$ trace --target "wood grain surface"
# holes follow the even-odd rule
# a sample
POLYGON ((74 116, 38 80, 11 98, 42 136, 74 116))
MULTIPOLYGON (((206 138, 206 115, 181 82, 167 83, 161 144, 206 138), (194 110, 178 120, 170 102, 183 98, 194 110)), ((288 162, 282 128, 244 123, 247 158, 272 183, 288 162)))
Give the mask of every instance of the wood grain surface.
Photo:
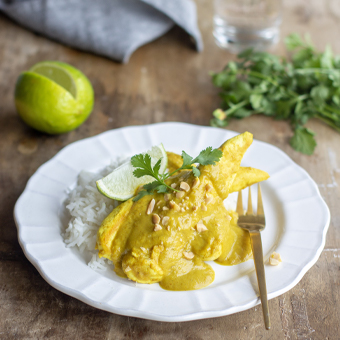
MULTIPOLYGON (((314 156, 304 156, 292 150, 287 143, 292 133, 287 123, 260 116, 232 122, 228 128, 240 132, 247 130, 254 133, 255 138, 272 144, 280 148, 308 172, 316 182, 331 211, 332 217, 325 248, 318 261, 295 287, 283 295, 269 301, 273 328, 269 332, 264 329, 261 308, 257 307, 230 316, 182 323, 164 323, 116 315, 96 309, 62 293, 49 286, 25 257, 18 243, 16 229, 13 217, 13 207, 31 175, 43 164, 69 143, 112 129, 130 125, 139 125, 167 121, 178 121, 201 125, 209 125, 211 113, 219 104, 218 90, 212 86, 208 72, 220 70, 234 56, 216 46, 212 37, 212 0, 197 0, 200 27, 205 45, 204 51, 200 54, 195 51, 189 37, 177 27, 161 38, 137 50, 127 65, 122 65, 104 58, 72 49, 28 31, 4 16, 0 14, 0 189, 0 339, 172 339, 176 340, 231 339, 340 339, 340 146, 340 135, 320 122, 312 121, 308 124, 317 134, 318 145, 314 156), (89 119, 75 131, 59 136, 48 136, 34 131, 23 124, 16 112, 13 100, 15 82, 20 72, 26 70, 35 63, 44 60, 58 60, 70 63, 84 72, 93 84, 96 98, 94 110, 89 119)), ((340 54, 340 3, 335 0, 286 0, 284 6, 282 37, 292 32, 309 33, 320 50, 330 43, 335 52, 340 54)), ((282 41, 272 52, 279 54, 286 54, 282 41)))

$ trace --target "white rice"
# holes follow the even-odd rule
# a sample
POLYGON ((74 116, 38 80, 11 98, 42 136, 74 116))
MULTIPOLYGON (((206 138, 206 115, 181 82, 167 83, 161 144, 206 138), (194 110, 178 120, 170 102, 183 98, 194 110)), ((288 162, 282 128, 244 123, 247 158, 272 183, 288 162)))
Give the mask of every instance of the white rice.
POLYGON ((104 196, 97 190, 95 181, 107 175, 126 160, 125 157, 98 172, 94 173, 83 171, 79 174, 76 187, 68 193, 68 198, 66 204, 66 208, 71 216, 70 220, 63 236, 66 247, 77 247, 81 253, 91 254, 91 259, 87 264, 93 269, 101 271, 105 271, 110 261, 103 258, 99 258, 97 249, 95 250, 97 232, 103 220, 119 203, 104 196))

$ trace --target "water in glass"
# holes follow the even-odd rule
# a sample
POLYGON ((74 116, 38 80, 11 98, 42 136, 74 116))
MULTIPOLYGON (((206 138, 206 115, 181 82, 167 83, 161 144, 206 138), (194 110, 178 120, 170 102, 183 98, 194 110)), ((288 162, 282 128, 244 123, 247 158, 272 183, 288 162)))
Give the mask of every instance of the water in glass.
POLYGON ((218 46, 229 49, 232 52, 237 53, 247 48, 252 47, 258 50, 264 50, 278 41, 279 37, 279 27, 281 23, 282 7, 282 0, 215 0, 214 31, 213 33, 218 46))

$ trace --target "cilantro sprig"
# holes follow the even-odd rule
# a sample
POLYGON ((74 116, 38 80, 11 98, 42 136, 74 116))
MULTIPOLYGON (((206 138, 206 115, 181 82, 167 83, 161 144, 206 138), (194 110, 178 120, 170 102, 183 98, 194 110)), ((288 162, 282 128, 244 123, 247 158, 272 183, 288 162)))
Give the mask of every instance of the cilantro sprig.
POLYGON ((179 191, 165 184, 165 180, 172 176, 177 172, 183 170, 192 170, 195 177, 201 176, 199 168, 195 167, 194 164, 205 165, 215 165, 219 161, 222 156, 222 151, 218 149, 212 149, 212 147, 207 147, 206 149, 201 151, 198 156, 194 158, 183 151, 181 156, 183 160, 182 166, 170 173, 159 174, 161 163, 161 159, 158 160, 154 166, 152 166, 150 154, 140 154, 136 155, 131 158, 131 164, 136 168, 133 172, 133 175, 138 178, 145 176, 152 176, 155 180, 143 186, 143 188, 133 199, 133 201, 137 201, 144 196, 153 194, 154 192, 161 193, 165 193, 171 191, 179 191))
POLYGON ((222 109, 214 110, 211 125, 221 127, 227 126, 232 118, 241 119, 256 114, 263 114, 279 119, 289 120, 295 135, 290 139, 290 145, 296 150, 310 156, 314 151, 316 144, 314 132, 304 126, 310 118, 317 118, 340 132, 340 56, 334 56, 329 45, 323 53, 316 52, 312 43, 308 37, 304 40, 297 34, 291 34, 285 40, 287 49, 293 52, 290 62, 283 58, 264 52, 256 52, 249 49, 238 55, 239 60, 229 62, 222 72, 212 74, 212 80, 214 85, 222 89, 221 96, 223 101, 222 109))

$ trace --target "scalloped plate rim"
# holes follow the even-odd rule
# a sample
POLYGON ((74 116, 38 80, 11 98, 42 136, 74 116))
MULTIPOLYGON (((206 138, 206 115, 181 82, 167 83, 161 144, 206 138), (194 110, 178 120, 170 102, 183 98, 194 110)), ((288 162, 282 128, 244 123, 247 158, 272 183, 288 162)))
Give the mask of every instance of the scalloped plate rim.
MULTIPOLYGON (((224 309, 219 309, 207 311, 202 311, 186 314, 171 315, 147 312, 138 310, 116 307, 96 301, 77 290, 60 284, 47 275, 45 273, 40 263, 27 249, 26 244, 20 234, 20 225, 16 216, 19 215, 18 207, 20 202, 28 192, 28 187, 33 177, 40 172, 41 169, 56 160, 58 155, 74 146, 82 143, 83 141, 94 140, 103 135, 113 133, 118 130, 127 130, 137 128, 147 129, 162 125, 171 128, 174 126, 189 126, 209 130, 220 129, 212 127, 191 124, 178 122, 166 122, 146 125, 136 125, 118 128, 106 131, 94 136, 88 137, 74 142, 64 147, 49 160, 41 165, 30 178, 27 183, 24 190, 16 202, 14 209, 14 219, 17 229, 19 243, 26 257, 34 266, 47 283, 58 290, 96 308, 121 315, 141 318, 158 321, 169 322, 188 321, 200 319, 224 316, 232 314, 252 308, 260 303, 259 298, 224 309)), ((271 148, 280 154, 280 156, 303 172, 304 176, 312 182, 327 216, 322 231, 322 239, 314 255, 300 270, 294 280, 281 289, 268 294, 268 298, 272 299, 292 289, 302 278, 305 274, 318 260, 325 245, 326 237, 330 222, 330 212, 328 207, 321 195, 318 187, 314 181, 306 171, 292 160, 288 155, 278 148, 268 143, 256 140, 256 142, 271 148)), ((239 133, 229 130, 221 130, 236 135, 239 133)))

